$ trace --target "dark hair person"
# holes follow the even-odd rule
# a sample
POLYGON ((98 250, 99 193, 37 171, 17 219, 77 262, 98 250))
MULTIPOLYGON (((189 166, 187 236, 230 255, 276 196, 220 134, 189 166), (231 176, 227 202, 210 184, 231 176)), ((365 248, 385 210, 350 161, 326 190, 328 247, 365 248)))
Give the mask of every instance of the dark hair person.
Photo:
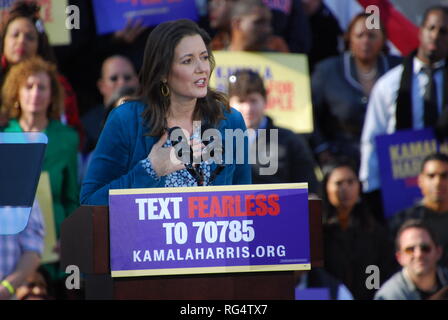
POLYGON ((262 164, 259 158, 252 165, 252 183, 258 184, 307 182, 309 193, 317 193, 319 188, 319 184, 314 170, 316 166, 312 153, 304 136, 293 132, 285 128, 280 127, 276 125, 274 120, 265 113, 268 99, 268 93, 265 87, 262 77, 256 72, 249 69, 239 69, 229 77, 228 86, 229 104, 241 113, 245 121, 247 128, 255 130, 266 130, 266 140, 259 139, 258 133, 250 139, 250 144, 253 148, 258 145, 258 150, 263 147, 266 150, 278 150, 278 152, 268 151, 276 154, 278 164, 275 171, 271 174, 261 174, 263 168, 267 168, 266 163, 262 164), (274 131, 277 136, 273 136, 274 131))
POLYGON ((339 56, 326 59, 316 65, 312 77, 312 86, 313 106, 315 117, 315 130, 312 140, 314 152, 317 156, 321 165, 325 164, 330 158, 344 155, 355 159, 357 164, 360 162, 360 140, 367 106, 372 88, 378 79, 380 77, 400 62, 399 58, 387 55, 386 39, 386 31, 381 23, 379 29, 370 29, 365 25, 370 14, 360 13, 352 19, 345 37, 346 51, 339 56))
MULTIPOLYGON (((3 110, 10 118, 8 125, 4 128, 4 132, 44 132, 48 138, 48 142, 43 163, 43 171, 47 171, 49 177, 56 235, 57 240, 59 238, 62 221, 72 213, 79 205, 79 190, 77 170, 78 169, 77 154, 79 139, 76 131, 60 122, 60 115, 63 105, 63 89, 58 80, 56 66, 36 56, 13 65, 7 75, 2 90, 3 110)), ((48 264, 48 270, 55 281, 61 274, 56 264, 48 264)))
POLYGON ((385 229, 376 222, 374 218, 370 215, 360 197, 361 187, 354 164, 346 159, 336 159, 324 168, 323 190, 322 194, 324 237, 324 253, 325 269, 331 274, 342 281, 349 289, 356 299, 372 299, 375 291, 367 289, 365 284, 366 278, 366 268, 370 265, 377 265, 381 271, 381 281, 385 280, 394 270, 394 259, 392 247, 392 242, 385 229))
MULTIPOLYGON (((44 24, 40 16, 40 5, 35 1, 18 1, 14 2, 9 11, 6 19, 1 23, 0 30, 0 87, 12 66, 27 59, 37 56, 52 64, 56 64, 56 58, 44 28, 44 24)), ((84 136, 81 123, 79 117, 77 99, 72 87, 66 78, 58 72, 58 80, 65 90, 63 109, 61 109, 61 120, 76 129, 82 141, 84 136)))
POLYGON ((0 27, 0 51, 2 54, 2 70, 11 65, 19 62, 26 58, 32 57, 37 54, 46 60, 55 63, 56 59, 44 29, 43 23, 39 16, 40 6, 34 2, 30 2, 18 1, 13 5, 4 21, 0 27), (8 42, 23 36, 23 45, 17 50, 13 50, 8 44, 8 42))
MULTIPOLYGON (((208 34, 187 18, 160 24, 149 35, 145 49, 143 65, 139 75, 141 86, 138 100, 127 102, 117 107, 110 113, 93 155, 81 192, 81 203, 85 204, 108 205, 108 189, 166 187, 177 187, 182 186, 247 184, 251 182, 249 165, 245 161, 226 163, 220 172, 216 171, 218 164, 202 162, 193 171, 173 155, 174 148, 168 136, 169 130, 178 127, 185 133, 185 138, 190 141, 194 153, 201 152, 202 145, 197 125, 214 127, 220 131, 223 138, 225 129, 236 129, 247 130, 240 112, 230 108, 224 96, 209 87, 209 79, 214 66, 214 59, 209 46, 210 40, 208 34), (195 174, 202 176, 199 181, 195 174)), ((233 150, 224 150, 236 154, 236 148, 242 148, 233 144, 233 150)))

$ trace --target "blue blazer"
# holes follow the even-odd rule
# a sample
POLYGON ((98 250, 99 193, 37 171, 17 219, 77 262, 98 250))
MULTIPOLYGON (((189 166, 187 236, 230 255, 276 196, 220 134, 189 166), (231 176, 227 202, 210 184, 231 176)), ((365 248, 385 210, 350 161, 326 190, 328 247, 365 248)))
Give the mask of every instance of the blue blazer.
MULTIPOLYGON (((80 202, 85 205, 108 205, 109 189, 144 188, 165 187, 165 177, 155 180, 144 169, 140 161, 147 158, 154 144, 158 142, 159 138, 145 135, 148 131, 148 126, 143 124, 142 113, 147 106, 140 102, 134 101, 122 104, 111 112, 100 136, 81 189, 80 202)), ((232 164, 225 163, 225 167, 216 178, 214 185, 251 184, 251 171, 246 151, 244 164, 236 164, 234 160, 232 164)), ((238 129, 247 130, 244 121, 240 113, 234 109, 229 112, 224 112, 225 119, 220 122, 219 127, 222 137, 225 137, 225 129, 238 129)), ((236 159, 236 149, 242 146, 236 146, 235 139, 233 139, 233 159, 236 159)), ((217 164, 212 164, 212 171, 217 164)), ((246 149, 247 151, 247 139, 245 139, 246 149)))

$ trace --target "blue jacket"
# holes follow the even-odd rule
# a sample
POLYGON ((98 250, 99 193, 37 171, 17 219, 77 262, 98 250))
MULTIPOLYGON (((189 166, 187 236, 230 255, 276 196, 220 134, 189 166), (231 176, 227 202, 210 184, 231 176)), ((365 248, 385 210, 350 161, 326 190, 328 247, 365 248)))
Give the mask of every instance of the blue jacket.
MULTIPOLYGON (((145 188, 165 187, 165 177, 155 180, 144 169, 140 161, 147 158, 153 146, 160 138, 145 135, 148 131, 148 127, 143 124, 143 119, 141 115, 146 106, 140 102, 133 101, 125 103, 111 112, 100 137, 81 188, 80 203, 86 205, 108 205, 109 189, 145 188)), ((236 164, 234 160, 231 164, 225 164, 225 169, 217 176, 214 185, 251 184, 251 170, 247 160, 244 164, 236 164)), ((224 112, 225 119, 221 121, 218 128, 224 138, 226 129, 235 129, 239 128, 245 131, 246 127, 243 119, 240 113, 233 108, 230 112, 224 112)), ((235 159, 237 146, 234 138, 233 153, 235 159)), ((211 171, 217 166, 213 163, 211 171)))

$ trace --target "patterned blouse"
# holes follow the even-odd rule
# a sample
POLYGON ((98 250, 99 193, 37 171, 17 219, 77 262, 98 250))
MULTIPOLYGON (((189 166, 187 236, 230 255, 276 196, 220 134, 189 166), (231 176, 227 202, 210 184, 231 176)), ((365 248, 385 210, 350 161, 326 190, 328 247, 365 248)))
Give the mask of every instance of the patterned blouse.
MULTIPOLYGON (((171 173, 166 176, 165 187, 185 187, 198 186, 196 179, 189 173, 187 169, 183 169, 171 173)), ((204 179, 203 185, 210 185, 211 183, 210 179, 211 175, 211 165, 206 162, 201 162, 199 168, 203 175, 204 179)), ((160 180, 160 178, 152 167, 152 165, 148 157, 147 159, 142 160, 141 163, 143 167, 150 176, 156 180, 160 180)), ((168 138, 163 147, 171 147, 172 145, 171 141, 168 138)))

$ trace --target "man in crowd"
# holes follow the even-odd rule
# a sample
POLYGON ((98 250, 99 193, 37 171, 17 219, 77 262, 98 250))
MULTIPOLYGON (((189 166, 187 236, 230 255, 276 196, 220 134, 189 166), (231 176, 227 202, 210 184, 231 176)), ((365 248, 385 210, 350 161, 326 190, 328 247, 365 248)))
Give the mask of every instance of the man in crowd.
POLYGON ((304 137, 293 132, 287 129, 275 126, 272 119, 265 114, 265 110, 267 102, 267 93, 262 79, 257 72, 249 70, 239 70, 229 78, 229 101, 231 106, 241 112, 248 129, 266 129, 266 143, 259 143, 261 138, 259 132, 253 131, 255 135, 249 136, 250 148, 258 148, 256 163, 252 164, 252 179, 253 183, 280 183, 307 182, 310 193, 318 193, 318 182, 315 173, 316 166, 311 152, 304 137), (278 161, 278 166, 274 172, 267 172, 267 174, 263 174, 262 169, 274 168, 273 161, 278 161), (263 159, 260 159, 260 154, 266 155, 270 162, 265 164, 263 159), (277 139, 275 139, 272 133, 272 129, 277 130, 277 139))
POLYGON ((132 87, 137 88, 138 84, 138 79, 137 74, 131 61, 127 57, 119 55, 114 55, 103 61, 101 72, 101 77, 97 83, 98 88, 103 98, 103 104, 98 105, 90 110, 81 118, 86 132, 87 138, 86 144, 83 153, 87 154, 94 149, 102 128, 102 124, 107 112, 106 108, 110 104, 115 92, 124 87, 132 87))
POLYGON ((433 299, 440 292, 446 290, 448 275, 448 270, 445 268, 438 267, 438 262, 442 254, 442 247, 439 245, 436 234, 426 225, 420 220, 412 219, 405 222, 399 230, 396 239, 396 259, 402 267, 402 270, 398 272, 385 282, 375 295, 375 300, 420 300, 433 299))
POLYGON ((392 216, 389 223, 393 236, 401 225, 408 219, 422 219, 436 234, 442 247, 444 248, 444 253, 440 264, 448 268, 448 175, 448 156, 441 153, 436 153, 428 156, 423 160, 421 171, 418 177, 418 185, 423 196, 422 201, 415 205, 392 216))
POLYGON ((395 67, 378 80, 373 89, 370 97, 361 140, 361 159, 360 178, 363 184, 363 190, 372 209, 376 212, 382 212, 382 207, 377 205, 381 203, 379 169, 374 137, 384 134, 392 134, 398 130, 413 129, 419 129, 436 126, 439 117, 446 105, 445 97, 448 84, 448 67, 445 60, 448 54, 448 7, 436 6, 428 9, 425 14, 419 30, 420 44, 416 52, 407 57, 402 65, 395 67))

